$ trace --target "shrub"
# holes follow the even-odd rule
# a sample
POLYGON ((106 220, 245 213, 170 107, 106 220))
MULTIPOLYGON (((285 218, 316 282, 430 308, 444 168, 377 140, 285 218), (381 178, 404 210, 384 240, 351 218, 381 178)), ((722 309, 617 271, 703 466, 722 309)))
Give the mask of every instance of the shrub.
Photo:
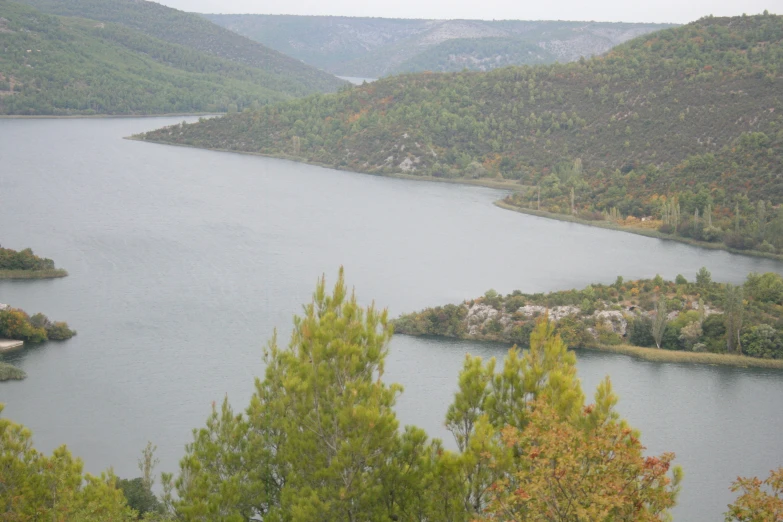
POLYGON ((729 232, 724 235, 723 241, 728 247, 740 250, 745 250, 752 249, 756 243, 752 238, 744 236, 742 233, 736 232, 729 232))
POLYGON ((56 322, 46 329, 47 335, 49 340, 66 340, 71 338, 76 335, 76 331, 69 329, 67 322, 56 322))
POLYGON ((724 234, 723 230, 717 227, 707 227, 703 228, 701 235, 701 240, 709 242, 717 242, 723 240, 724 234))
POLYGON ((743 332, 742 337, 742 344, 744 353, 750 356, 771 359, 779 359, 783 358, 783 341, 778 331, 771 326, 766 324, 761 324, 743 332))
POLYGON ((31 324, 29 316, 21 310, 15 309, 0 311, 0 336, 20 340, 36 343, 42 342, 47 340, 47 334, 45 329, 41 327, 36 327, 31 324))
POLYGON ((652 321, 650 317, 643 315, 636 317, 629 322, 628 339, 630 343, 636 346, 647 347, 655 346, 655 341, 652 335, 652 321))

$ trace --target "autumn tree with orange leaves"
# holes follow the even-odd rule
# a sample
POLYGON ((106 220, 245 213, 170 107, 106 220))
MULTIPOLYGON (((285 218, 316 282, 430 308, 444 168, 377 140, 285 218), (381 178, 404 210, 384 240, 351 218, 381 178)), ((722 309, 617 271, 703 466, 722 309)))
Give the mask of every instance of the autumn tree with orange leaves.
POLYGON ((729 510, 726 514, 725 522, 783 522, 783 467, 770 471, 770 476, 763 481, 755 477, 751 478, 738 478, 731 487, 732 492, 742 492, 734 504, 729 505, 729 510))
POLYGON ((574 423, 562 420, 548 403, 540 402, 535 405, 528 424, 524 430, 509 426, 502 431, 502 441, 515 455, 513 472, 493 485, 490 492, 490 499, 481 521, 615 521, 642 522, 659 520, 675 503, 682 471, 671 465, 674 455, 668 452, 658 457, 644 457, 644 447, 634 431, 615 419, 585 430, 594 406, 587 406, 574 423))

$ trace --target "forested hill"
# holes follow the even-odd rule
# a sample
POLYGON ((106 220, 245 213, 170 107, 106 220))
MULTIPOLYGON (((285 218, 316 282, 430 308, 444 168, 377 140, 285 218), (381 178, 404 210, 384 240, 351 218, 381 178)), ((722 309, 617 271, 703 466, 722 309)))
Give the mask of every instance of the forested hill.
POLYGON ((0 114, 35 115, 108 114, 141 114, 231 111, 286 100, 311 93, 312 88, 296 80, 258 68, 247 66, 152 37, 121 25, 80 18, 51 16, 19 3, 0 0, 0 114))
POLYGON ((212 23, 199 16, 167 7, 157 3, 143 0, 18 0, 23 3, 50 14, 78 17, 120 24, 157 39, 250 67, 261 69, 275 76, 278 82, 285 85, 285 91, 298 96, 318 92, 332 92, 338 90, 344 83, 331 75, 212 23))
MULTIPOLYGON (((721 220, 731 215, 737 205, 745 217, 749 205, 761 198, 775 205, 783 202, 783 54, 783 17, 770 15, 707 19, 635 39, 600 57, 562 65, 509 68, 483 73, 415 74, 389 78, 333 95, 317 96, 240 115, 146 134, 148 140, 282 156, 370 173, 402 173, 454 178, 502 177, 541 188, 542 199, 552 198, 552 211, 571 211, 570 193, 573 187, 575 211, 596 213, 616 208, 624 215, 665 217, 667 197, 680 195, 682 216, 712 209, 721 220)), ((526 197, 514 204, 529 205, 526 197)))
POLYGON ((670 26, 657 24, 545 21, 427 20, 322 16, 248 15, 204 15, 207 19, 312 65, 342 76, 375 78, 403 72, 438 71, 442 72, 468 70, 485 71, 510 65, 521 65, 572 61, 582 56, 588 57, 605 52, 614 46, 637 36, 670 26))

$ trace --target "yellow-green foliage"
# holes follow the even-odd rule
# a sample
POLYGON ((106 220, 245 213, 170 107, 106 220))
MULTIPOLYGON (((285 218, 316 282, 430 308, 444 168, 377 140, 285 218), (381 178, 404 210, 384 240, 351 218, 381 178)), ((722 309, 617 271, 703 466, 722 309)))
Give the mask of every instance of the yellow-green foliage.
POLYGON ((37 314, 31 317, 21 309, 0 310, 0 337, 37 343, 49 340, 66 340, 76 335, 75 331, 71 330, 65 322, 52 322, 43 314, 37 314))
MULTIPOLYGON (((0 512, 5 520, 70 520, 88 522, 112 521, 119 522, 135 520, 135 515, 127 506, 122 492, 115 488, 115 477, 110 473, 96 477, 83 473, 82 460, 73 457, 65 446, 56 449, 51 456, 42 455, 32 447, 32 434, 28 429, 5 418, 0 418, 0 485, 0 512)), ((0 403, 0 414, 4 407, 0 403)))

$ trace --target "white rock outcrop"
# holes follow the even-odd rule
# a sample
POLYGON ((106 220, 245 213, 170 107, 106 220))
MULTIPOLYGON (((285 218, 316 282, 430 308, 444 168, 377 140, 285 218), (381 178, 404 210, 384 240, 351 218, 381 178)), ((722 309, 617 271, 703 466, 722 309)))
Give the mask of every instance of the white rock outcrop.
POLYGON ((577 315, 581 314, 581 309, 575 306, 560 306, 549 308, 537 305, 526 305, 518 309, 517 312, 526 317, 542 316, 548 312, 551 321, 556 322, 568 316, 577 315))
POLYGON ((604 326, 610 329, 615 333, 621 336, 625 336, 627 331, 628 323, 624 314, 620 311, 596 311, 593 315, 597 322, 603 322, 604 326))

